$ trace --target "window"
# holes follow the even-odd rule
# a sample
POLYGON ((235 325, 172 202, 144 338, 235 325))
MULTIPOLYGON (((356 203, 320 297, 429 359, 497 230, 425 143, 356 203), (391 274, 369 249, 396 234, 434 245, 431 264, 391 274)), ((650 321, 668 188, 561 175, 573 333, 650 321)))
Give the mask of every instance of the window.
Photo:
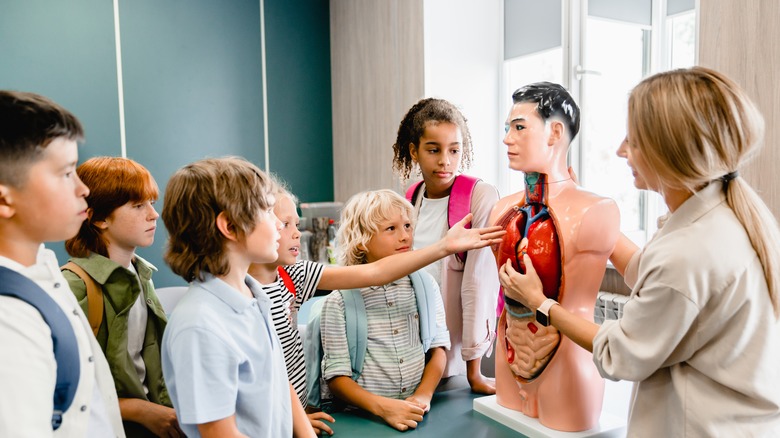
MULTIPOLYGON (((506 115, 511 107, 511 92, 528 83, 545 80, 560 83, 568 88, 580 105, 582 112, 581 130, 570 151, 570 163, 577 173, 581 183, 586 189, 614 199, 621 210, 621 230, 641 246, 656 229, 656 220, 667 208, 657 193, 638 191, 633 185, 633 178, 624 160, 616 156, 616 151, 625 135, 628 93, 641 79, 654 72, 695 65, 696 16, 694 0, 564 0, 540 2, 532 0, 504 0, 505 39, 504 74, 500 98, 506 115), (522 27, 518 22, 519 17, 534 17, 534 20, 522 20, 522 27)), ((513 193, 522 187, 522 177, 505 166, 499 166, 506 174, 499 177, 500 193, 513 193)))

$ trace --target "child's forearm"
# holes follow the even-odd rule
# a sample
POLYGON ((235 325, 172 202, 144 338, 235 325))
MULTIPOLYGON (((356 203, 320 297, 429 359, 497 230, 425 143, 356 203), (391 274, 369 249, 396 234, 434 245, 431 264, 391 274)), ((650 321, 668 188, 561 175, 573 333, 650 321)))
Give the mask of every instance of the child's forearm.
POLYGON ((338 398, 353 406, 357 407, 375 415, 381 415, 379 407, 379 402, 381 397, 374 394, 366 390, 348 376, 338 376, 328 381, 328 385, 332 393, 338 398))
POLYGON ((309 420, 295 390, 291 384, 289 386, 291 401, 293 424, 293 436, 296 438, 316 438, 316 436, 309 420))
POLYGON ((433 394, 441 379, 446 365, 446 354, 443 347, 438 347, 430 349, 429 353, 430 357, 424 369, 421 380, 414 394, 423 397, 427 400, 431 399, 433 394))
MULTIPOLYGON (((317 288, 329 290, 358 288, 383 285, 408 275, 448 255, 464 251, 485 247, 493 243, 500 243, 500 238, 505 232, 499 227, 472 229, 463 229, 465 221, 461 221, 448 232, 446 236, 439 241, 424 248, 399 254, 394 254, 369 264, 340 267, 325 268, 317 288)), ((469 214, 464 220, 470 218, 469 214)))

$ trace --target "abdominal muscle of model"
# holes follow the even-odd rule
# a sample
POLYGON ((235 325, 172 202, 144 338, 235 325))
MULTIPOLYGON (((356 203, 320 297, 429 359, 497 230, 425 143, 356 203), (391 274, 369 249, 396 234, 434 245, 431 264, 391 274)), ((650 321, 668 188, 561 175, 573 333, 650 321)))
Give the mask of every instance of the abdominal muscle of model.
MULTIPOLYGON (((502 224, 508 231, 505 241, 495 249, 498 266, 509 258, 520 272, 525 273, 525 267, 519 262, 521 253, 526 250, 542 282, 545 295, 558 301, 565 309, 592 321, 593 309, 608 258, 618 237, 619 213, 613 201, 580 189, 570 180, 547 183, 545 174, 526 174, 526 190, 501 199, 494 209, 491 223, 502 224), (549 219, 540 214, 535 224, 528 224, 528 218, 540 209, 538 205, 528 209, 528 200, 538 202, 547 209, 549 219), (518 247, 523 236, 529 239, 527 247, 518 247), (529 213, 517 214, 521 206, 529 213)), ((544 327, 537 323, 528 309, 513 307, 513 312, 524 316, 516 317, 503 310, 498 323, 496 350, 496 395, 499 404, 539 420, 547 428, 564 431, 579 431, 591 429, 597 425, 603 399, 604 383, 592 361, 592 355, 558 332, 553 326, 544 327)))

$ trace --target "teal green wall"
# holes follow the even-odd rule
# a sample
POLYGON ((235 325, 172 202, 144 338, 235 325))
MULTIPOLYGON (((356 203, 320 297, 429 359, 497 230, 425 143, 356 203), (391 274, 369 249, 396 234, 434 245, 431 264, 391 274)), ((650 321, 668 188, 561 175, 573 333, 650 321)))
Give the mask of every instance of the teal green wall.
POLYGON ((333 172, 329 18, 329 2, 325 0, 303 0, 292 2, 266 0, 265 5, 269 122, 270 168, 285 179, 294 194, 303 202, 333 201, 333 172))
MULTIPOLYGON (((161 188, 161 198, 156 207, 161 212, 165 184, 173 172, 184 164, 206 157, 241 155, 264 169, 261 37, 259 1, 235 0, 220 2, 209 0, 119 0, 127 156, 149 168, 161 188)), ((87 140, 80 150, 81 161, 96 155, 121 155, 113 9, 109 0, 31 0, 0 3, 0 88, 31 91, 47 95, 76 114, 85 126, 87 140)), ((328 1, 321 0, 285 1, 265 0, 270 169, 286 181, 303 202, 332 200, 333 194, 328 1)), ((159 226, 154 245, 137 251, 160 269, 153 279, 158 287, 183 284, 167 267, 162 259, 167 232, 159 226)), ((62 263, 68 258, 61 244, 51 244, 62 263)))

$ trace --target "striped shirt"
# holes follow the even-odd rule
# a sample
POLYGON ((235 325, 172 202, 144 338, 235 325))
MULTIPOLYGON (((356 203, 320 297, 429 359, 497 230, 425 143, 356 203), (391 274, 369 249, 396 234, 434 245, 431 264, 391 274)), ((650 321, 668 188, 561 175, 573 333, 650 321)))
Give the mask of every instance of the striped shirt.
POLYGON ((271 309, 273 324, 283 349, 288 376, 289 380, 300 399, 303 406, 307 406, 306 376, 302 340, 297 327, 297 320, 296 315, 302 304, 313 296, 321 278, 324 265, 315 262, 303 260, 284 267, 291 278, 296 290, 295 295, 287 289, 283 281, 278 275, 274 283, 262 285, 265 292, 272 301, 271 309))
MULTIPOLYGON (((362 388, 374 394, 390 398, 403 399, 412 395, 420 383, 425 365, 425 355, 420 338, 420 327, 416 299, 409 276, 384 286, 360 289, 366 308, 368 338, 366 355, 362 373, 356 381, 362 388)), ((341 293, 328 295, 324 303, 321 315, 321 330, 323 354, 322 375, 325 381, 338 376, 351 376, 352 372, 345 330, 344 305, 341 293)), ((450 348, 449 333, 446 328, 446 322, 443 304, 440 295, 436 293, 436 324, 439 330, 430 346, 450 348)))

